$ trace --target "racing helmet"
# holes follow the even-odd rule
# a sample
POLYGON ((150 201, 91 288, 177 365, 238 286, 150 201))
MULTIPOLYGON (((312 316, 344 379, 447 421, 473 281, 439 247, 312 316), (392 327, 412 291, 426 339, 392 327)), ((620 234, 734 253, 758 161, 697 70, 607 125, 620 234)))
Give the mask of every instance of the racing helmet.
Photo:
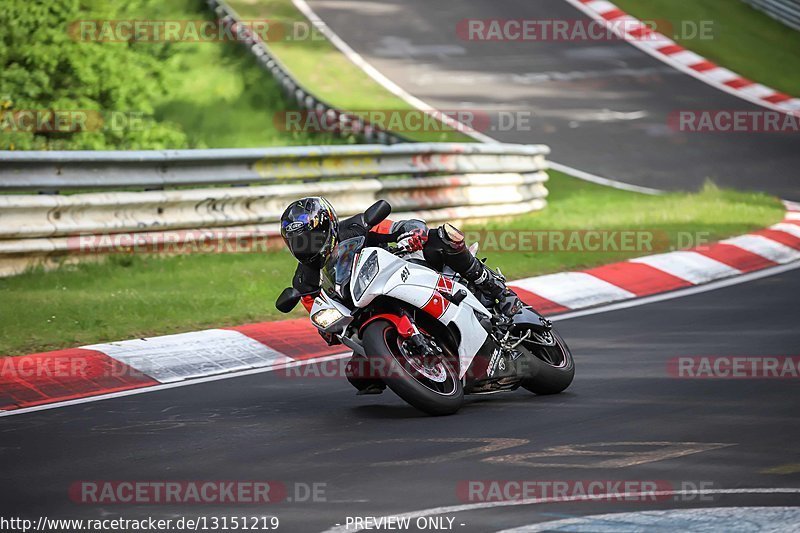
POLYGON ((337 242, 339 222, 333 206, 324 197, 306 197, 291 203, 284 212, 280 220, 281 235, 293 256, 301 263, 321 267, 330 255, 337 242))

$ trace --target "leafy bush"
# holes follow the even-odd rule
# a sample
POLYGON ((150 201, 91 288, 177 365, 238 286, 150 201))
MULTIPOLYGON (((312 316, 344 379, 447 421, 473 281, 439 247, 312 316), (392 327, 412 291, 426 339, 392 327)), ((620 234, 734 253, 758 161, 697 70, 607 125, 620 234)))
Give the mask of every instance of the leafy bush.
POLYGON ((186 146, 186 137, 178 125, 157 122, 153 117, 154 103, 163 98, 169 89, 170 75, 162 66, 175 50, 173 43, 103 42, 82 40, 70 32, 71 24, 84 19, 123 19, 161 3, 157 0, 141 0, 127 3, 116 1, 49 0, 45 2, 7 1, 0 13, 0 105, 3 111, 0 149, 39 149, 174 148, 186 146), (20 111, 34 111, 41 117, 46 110, 65 110, 85 112, 91 121, 79 131, 43 131, 51 128, 24 127, 20 111), (134 128, 118 120, 112 125, 112 117, 138 117, 134 128), (92 117, 101 117, 105 122, 99 125, 92 117))
POLYGON ((275 125, 274 114, 290 106, 276 83, 239 42, 228 40, 211 42, 171 41, 140 39, 109 40, 87 37, 80 22, 93 21, 101 28, 110 21, 212 21, 215 17, 202 0, 49 0, 44 1, 6 0, 0 12, 0 149, 28 150, 121 149, 161 149, 341 143, 329 135, 287 133, 275 125), (72 111, 77 117, 58 129, 52 121, 33 131, 26 127, 33 111, 46 118, 48 110, 72 111))

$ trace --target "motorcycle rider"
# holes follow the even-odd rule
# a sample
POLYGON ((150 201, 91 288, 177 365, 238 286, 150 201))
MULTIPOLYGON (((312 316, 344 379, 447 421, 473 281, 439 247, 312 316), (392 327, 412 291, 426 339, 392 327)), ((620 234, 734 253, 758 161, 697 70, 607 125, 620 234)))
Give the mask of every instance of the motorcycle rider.
MULTIPOLYGON (((393 243, 409 252, 421 251, 429 266, 439 271, 446 265, 475 285, 487 302, 493 306, 503 301, 510 292, 503 281, 470 253, 466 246, 463 233, 449 223, 430 230, 423 221, 414 219, 397 221, 385 220, 371 229, 365 222, 363 212, 340 221, 332 205, 324 197, 306 197, 289 204, 280 219, 281 235, 290 251, 298 262, 292 283, 293 287, 302 295, 301 302, 309 312, 320 289, 321 269, 333 251, 337 243, 353 237, 362 236, 366 239, 365 246, 377 246, 393 243)), ((383 383, 353 377, 348 374, 348 378, 361 393, 374 393, 383 391, 383 383)), ((513 305, 504 305, 500 312, 504 314, 512 313, 513 305)), ((330 345, 335 341, 334 337, 322 335, 330 345)))

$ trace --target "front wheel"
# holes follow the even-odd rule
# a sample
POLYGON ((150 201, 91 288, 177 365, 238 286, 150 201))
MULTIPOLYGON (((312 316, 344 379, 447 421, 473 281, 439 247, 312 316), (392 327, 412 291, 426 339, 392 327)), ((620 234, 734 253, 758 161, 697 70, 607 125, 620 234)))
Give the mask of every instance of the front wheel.
POLYGON ((392 391, 412 406, 430 415, 446 415, 453 414, 459 410, 463 402, 463 387, 452 362, 445 356, 426 361, 422 357, 412 354, 404 346, 403 339, 392 324, 386 321, 378 320, 368 325, 362 336, 365 351, 375 368, 382 369, 381 377, 392 391))
POLYGON ((527 377, 521 383, 524 388, 536 394, 543 395, 557 394, 565 390, 573 381, 575 369, 574 361, 570 350, 561 335, 553 328, 542 340, 550 342, 538 343, 526 341, 519 346, 520 351, 526 356, 526 360, 531 367, 527 373, 527 377))

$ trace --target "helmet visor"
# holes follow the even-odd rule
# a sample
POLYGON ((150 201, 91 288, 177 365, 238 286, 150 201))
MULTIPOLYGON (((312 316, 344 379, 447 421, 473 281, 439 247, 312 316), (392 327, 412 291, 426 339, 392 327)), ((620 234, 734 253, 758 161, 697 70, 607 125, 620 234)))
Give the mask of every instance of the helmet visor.
POLYGON ((286 240, 289 248, 294 257, 299 261, 303 263, 309 263, 315 261, 326 248, 329 243, 329 235, 327 231, 303 231, 296 234, 287 236, 286 240))

